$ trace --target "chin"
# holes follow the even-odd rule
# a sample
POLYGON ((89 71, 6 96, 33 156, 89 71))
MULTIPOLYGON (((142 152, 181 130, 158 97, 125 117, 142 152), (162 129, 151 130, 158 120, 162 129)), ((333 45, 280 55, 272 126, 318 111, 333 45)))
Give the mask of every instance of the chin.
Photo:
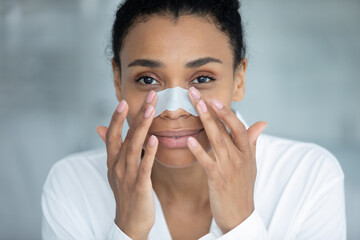
MULTIPOLYGON (((169 148, 162 146, 159 143, 158 147, 157 152, 155 156, 155 161, 166 167, 173 168, 183 168, 190 167, 198 163, 197 159, 195 157, 188 147, 182 148, 169 148)), ((212 149, 206 135, 205 134, 201 136, 200 136, 198 140, 201 145, 206 152, 208 152, 212 149)))
POLYGON ((157 152, 155 156, 155 161, 156 161, 162 165, 169 168, 184 168, 192 166, 197 163, 197 161, 195 157, 192 153, 188 148, 164 148, 160 146, 159 145, 157 152))

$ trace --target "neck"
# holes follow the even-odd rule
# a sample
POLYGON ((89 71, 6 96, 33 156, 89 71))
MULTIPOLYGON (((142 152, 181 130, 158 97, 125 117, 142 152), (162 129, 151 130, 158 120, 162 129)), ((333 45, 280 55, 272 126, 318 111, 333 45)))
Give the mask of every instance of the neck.
POLYGON ((181 204, 195 207, 195 208, 203 206, 209 203, 208 184, 207 175, 200 164, 197 162, 191 166, 184 168, 170 168, 163 165, 155 160, 154 163, 151 176, 153 187, 159 198, 163 201, 162 204, 181 204))

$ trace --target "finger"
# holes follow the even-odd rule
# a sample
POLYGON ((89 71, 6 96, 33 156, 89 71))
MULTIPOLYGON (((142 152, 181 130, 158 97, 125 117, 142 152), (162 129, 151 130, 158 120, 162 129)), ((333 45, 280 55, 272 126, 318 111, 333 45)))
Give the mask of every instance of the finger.
POLYGON ((187 139, 187 143, 188 147, 198 161, 204 169, 207 174, 209 179, 213 179, 214 177, 217 172, 217 162, 212 159, 206 152, 194 137, 190 137, 187 139))
POLYGON ((263 121, 259 121, 254 124, 247 130, 250 144, 254 147, 256 146, 257 139, 267 126, 267 122, 263 121))
POLYGON ((227 107, 217 99, 212 99, 212 105, 211 103, 212 108, 217 115, 220 119, 229 129, 232 137, 235 144, 239 149, 239 150, 244 152, 247 151, 251 151, 250 147, 247 130, 245 126, 237 116, 232 112, 230 108, 227 107))
POLYGON ((146 147, 144 156, 140 164, 138 173, 137 182, 140 184, 144 184, 148 183, 151 179, 151 173, 158 145, 158 139, 153 134, 149 139, 149 140, 146 147))
POLYGON ((128 111, 128 106, 125 100, 122 100, 117 107, 113 114, 108 130, 107 130, 105 139, 109 163, 108 161, 108 167, 113 166, 114 163, 117 159, 116 155, 117 156, 119 152, 122 142, 121 134, 123 125, 124 122, 128 111))
POLYGON ((106 145, 106 133, 108 129, 107 127, 103 126, 96 126, 96 130, 99 136, 106 145))
POLYGON ((226 143, 224 139, 224 134, 222 134, 219 127, 215 121, 214 117, 210 113, 206 105, 205 101, 201 99, 200 92, 193 87, 189 88, 189 96, 191 101, 196 108, 199 114, 200 119, 203 125, 211 145, 218 160, 221 159, 228 159, 228 151, 226 143), (194 93, 195 90, 195 95, 194 93))
POLYGON ((127 174, 128 172, 132 176, 136 176, 137 174, 139 164, 139 160, 145 139, 155 114, 155 110, 154 105, 156 104, 157 96, 155 91, 151 90, 148 95, 147 99, 144 102, 133 124, 130 128, 124 141, 126 151, 125 156, 125 169, 127 174))

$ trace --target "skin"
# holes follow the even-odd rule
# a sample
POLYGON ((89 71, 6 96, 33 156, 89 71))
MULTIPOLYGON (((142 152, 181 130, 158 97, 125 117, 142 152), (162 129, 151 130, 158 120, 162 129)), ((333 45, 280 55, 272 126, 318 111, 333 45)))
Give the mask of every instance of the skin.
POLYGON ((114 83, 117 98, 120 103, 113 115, 109 127, 97 126, 97 132, 106 144, 108 156, 108 177, 116 202, 116 213, 115 222, 121 230, 133 239, 146 239, 155 221, 155 209, 152 188, 156 191, 162 206, 171 235, 175 239, 196 239, 208 233, 212 216, 224 234, 246 219, 254 210, 253 194, 256 175, 256 164, 255 155, 257 138, 266 127, 266 122, 257 122, 247 130, 240 120, 230 111, 231 101, 240 101, 244 98, 247 60, 243 60, 234 71, 232 50, 225 35, 206 19, 193 16, 181 16, 176 23, 170 17, 154 15, 145 22, 134 24, 124 40, 124 46, 120 52, 121 70, 113 61, 114 83), (156 92, 176 86, 189 89, 189 97, 199 114, 198 118, 181 109, 171 112, 167 110, 154 119, 154 109, 157 99, 156 92), (205 128, 197 139, 188 139, 188 148, 171 149, 162 146, 155 137, 151 137, 154 131, 182 129, 199 129, 205 128), (186 68, 186 63, 203 57, 211 57, 222 62, 212 62, 192 68, 186 68), (163 66, 127 66, 137 59, 150 59, 163 62, 163 66), (138 84, 134 81, 141 76, 151 77, 151 84, 143 85, 138 84), (126 137, 121 137, 121 128, 126 117, 130 127, 126 137), (198 79, 202 75, 213 77, 215 81, 206 78, 198 79), (144 157, 138 162, 142 149, 145 149, 144 157), (197 97, 192 96, 190 89, 197 91, 197 97), (221 110, 214 106, 214 102, 222 105, 221 110), (148 95, 153 96, 151 101, 146 102, 148 95), (148 118, 144 117, 146 111, 151 114, 148 118), (231 130, 231 134, 227 133, 225 127, 231 130))

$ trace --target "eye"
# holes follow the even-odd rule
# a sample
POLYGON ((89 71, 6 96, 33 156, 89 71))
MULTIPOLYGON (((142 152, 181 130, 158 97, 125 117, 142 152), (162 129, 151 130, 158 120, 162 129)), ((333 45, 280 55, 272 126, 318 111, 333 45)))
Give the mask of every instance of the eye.
POLYGON ((153 82, 157 82, 154 78, 147 76, 142 76, 140 77, 135 80, 138 84, 143 85, 154 85, 157 84, 153 82))
POLYGON ((198 77, 194 80, 192 81, 195 83, 207 83, 211 81, 213 81, 216 79, 209 76, 203 75, 202 75, 198 77))

